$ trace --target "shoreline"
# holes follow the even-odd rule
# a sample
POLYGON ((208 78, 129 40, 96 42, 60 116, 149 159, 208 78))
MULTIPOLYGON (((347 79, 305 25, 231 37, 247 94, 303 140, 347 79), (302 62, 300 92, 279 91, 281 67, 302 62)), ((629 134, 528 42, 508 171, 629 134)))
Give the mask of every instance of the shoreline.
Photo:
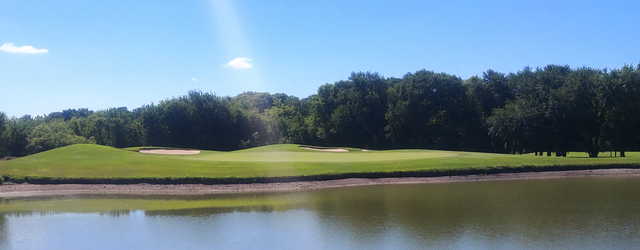
POLYGON ((466 182, 526 180, 592 177, 640 177, 640 169, 618 168, 610 169, 576 170, 534 172, 500 173, 427 177, 402 177, 380 178, 350 178, 330 180, 285 182, 242 184, 108 184, 10 184, 0 185, 0 198, 11 198, 49 196, 82 195, 181 195, 203 195, 241 193, 261 193, 310 191, 322 189, 365 186, 382 185, 417 184, 466 182))

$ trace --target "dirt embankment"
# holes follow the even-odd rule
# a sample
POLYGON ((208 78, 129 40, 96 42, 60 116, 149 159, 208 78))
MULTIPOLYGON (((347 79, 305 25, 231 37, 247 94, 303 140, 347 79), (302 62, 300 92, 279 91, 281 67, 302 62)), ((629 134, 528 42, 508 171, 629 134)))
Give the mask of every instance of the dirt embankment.
POLYGON ((332 188, 374 185, 402 184, 437 183, 460 182, 518 180, 563 178, 608 176, 611 177, 640 177, 640 169, 600 169, 596 170, 553 171, 539 172, 503 173, 484 175, 447 176, 439 177, 420 177, 380 178, 371 179, 363 178, 355 178, 319 181, 309 181, 277 183, 231 184, 210 185, 198 184, 165 185, 145 184, 113 185, 91 184, 59 184, 55 185, 21 184, 0 185, 0 197, 8 198, 15 197, 45 196, 91 194, 119 194, 142 195, 196 195, 230 193, 271 192, 303 191, 332 188))

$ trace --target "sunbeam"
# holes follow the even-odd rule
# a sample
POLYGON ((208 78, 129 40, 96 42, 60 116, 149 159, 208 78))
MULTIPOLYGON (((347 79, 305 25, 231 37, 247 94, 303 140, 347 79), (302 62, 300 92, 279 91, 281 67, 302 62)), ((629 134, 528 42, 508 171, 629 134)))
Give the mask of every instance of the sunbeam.
POLYGON ((251 43, 246 34, 245 29, 232 0, 211 0, 212 14, 214 20, 217 38, 224 47, 225 54, 221 55, 220 62, 222 62, 222 66, 231 70, 231 74, 235 81, 234 85, 235 89, 249 89, 259 91, 267 91, 261 72, 260 62, 256 57, 255 53, 251 48, 251 43), (240 58, 244 63, 238 67, 234 67, 232 62, 237 62, 240 58), (241 71, 233 70, 233 69, 245 69, 241 71))

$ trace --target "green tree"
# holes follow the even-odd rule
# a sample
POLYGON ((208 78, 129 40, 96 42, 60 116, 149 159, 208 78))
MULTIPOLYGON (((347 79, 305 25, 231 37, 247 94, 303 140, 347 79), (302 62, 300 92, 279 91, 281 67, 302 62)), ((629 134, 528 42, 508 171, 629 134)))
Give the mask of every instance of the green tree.
POLYGON ((502 148, 505 152, 514 153, 524 153, 525 141, 524 137, 525 133, 525 124, 526 116, 518 102, 507 103, 504 108, 498 108, 493 111, 491 116, 486 120, 489 128, 489 134, 496 145, 502 148))
POLYGON ((7 149, 7 141, 5 133, 6 128, 8 121, 7 117, 4 113, 0 112, 0 157, 4 157, 8 154, 7 149))
POLYGON ((54 121, 52 122, 44 123, 37 126, 30 132, 28 139, 29 142, 26 149, 31 153, 36 153, 68 145, 77 144, 94 143, 96 142, 83 137, 75 135, 71 129, 62 121, 54 121))
POLYGON ((118 147, 148 145, 225 150, 276 143, 292 143, 383 148, 429 148, 521 153, 531 152, 564 155, 569 151, 583 151, 595 158, 603 150, 627 151, 640 149, 640 116, 633 115, 640 102, 640 67, 626 66, 620 69, 607 71, 585 68, 575 69, 559 65, 548 65, 537 69, 526 68, 515 73, 505 74, 489 70, 480 77, 472 77, 464 81, 456 76, 422 70, 399 78, 385 78, 375 73, 354 73, 346 80, 320 86, 316 94, 302 99, 284 94, 248 92, 232 97, 221 97, 211 93, 193 91, 184 96, 169 99, 130 111, 125 108, 114 108, 96 112, 85 109, 70 109, 35 117, 8 118, 0 113, 0 155, 20 156, 30 153, 76 142, 83 138, 100 144, 118 147))
POLYGON ((395 146, 421 147, 455 149, 463 147, 462 140, 465 133, 466 111, 467 103, 465 89, 460 78, 451 75, 422 70, 412 74, 408 74, 398 82, 393 84, 388 90, 389 104, 386 114, 387 125, 386 130, 387 136, 395 146))
POLYGON ((7 155, 12 156, 23 156, 28 154, 27 148, 28 142, 28 136, 32 129, 37 125, 42 123, 42 121, 34 119, 30 116, 25 116, 18 118, 13 118, 9 120, 6 126, 4 134, 4 138, 6 147, 7 155))
POLYGON ((386 79, 375 73, 364 73, 352 73, 349 80, 321 86, 317 95, 311 99, 311 121, 315 127, 316 136, 325 144, 370 147, 379 147, 385 145, 386 141, 384 134, 385 120, 384 116, 387 104, 387 96, 386 92, 387 86, 386 79))
POLYGON ((581 144, 583 150, 588 153, 589 157, 597 157, 603 145, 603 132, 605 128, 607 109, 605 103, 604 93, 605 81, 602 71, 588 68, 582 68, 574 71, 569 77, 565 86, 560 89, 564 94, 564 98, 569 104, 567 110, 571 110, 571 113, 567 115, 567 122, 571 123, 570 127, 578 132, 581 144))
POLYGON ((606 76, 606 83, 603 89, 603 100, 605 107, 606 124, 604 133, 610 144, 612 150, 620 151, 622 157, 626 156, 625 151, 636 149, 639 141, 639 135, 638 128, 640 128, 640 117, 634 114, 637 108, 640 107, 640 65, 636 68, 629 66, 624 66, 623 68, 609 72, 606 76))
POLYGON ((157 105, 150 105, 139 111, 141 115, 141 124, 145 131, 146 144, 150 145, 180 147, 189 147, 207 149, 216 149, 227 150, 236 149, 250 137, 249 122, 240 110, 231 107, 230 98, 220 97, 210 93, 192 91, 187 96, 166 100, 157 105))

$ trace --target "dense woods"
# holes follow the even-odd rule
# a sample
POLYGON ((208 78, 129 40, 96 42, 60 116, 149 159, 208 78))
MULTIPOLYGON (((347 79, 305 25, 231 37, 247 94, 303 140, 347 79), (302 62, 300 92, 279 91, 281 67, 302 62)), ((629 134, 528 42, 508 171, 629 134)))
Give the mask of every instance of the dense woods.
POLYGON ((402 148, 422 148, 513 153, 535 153, 541 155, 565 156, 568 151, 582 151, 593 157, 604 151, 617 151, 624 157, 625 151, 636 150, 640 147, 640 116, 634 113, 640 106, 640 65, 611 70, 584 68, 573 69, 567 66, 551 65, 535 69, 527 68, 515 73, 505 74, 489 70, 480 77, 475 76, 465 80, 453 75, 423 70, 407 74, 401 78, 387 78, 375 73, 354 73, 346 80, 321 86, 315 95, 302 99, 290 95, 248 92, 232 97, 223 97, 208 93, 193 91, 182 97, 170 99, 131 110, 120 108, 97 111, 82 109, 71 109, 42 116, 8 117, 0 112, 0 156, 21 156, 75 143, 94 143, 118 147, 140 146, 145 145, 224 150, 230 150, 276 143, 293 143, 332 146, 349 146, 379 149, 402 148))

